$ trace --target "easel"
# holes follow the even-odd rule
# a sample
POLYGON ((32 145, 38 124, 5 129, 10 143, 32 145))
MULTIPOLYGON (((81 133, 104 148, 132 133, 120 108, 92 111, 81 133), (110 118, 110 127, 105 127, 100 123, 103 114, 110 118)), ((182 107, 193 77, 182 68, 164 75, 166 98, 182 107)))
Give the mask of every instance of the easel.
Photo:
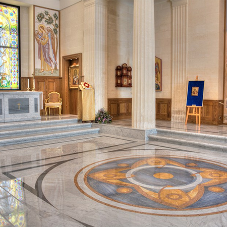
MULTIPOLYGON (((196 124, 199 124, 200 127, 201 117, 201 106, 191 105, 193 106, 187 106, 187 113, 186 118, 185 125, 187 124, 188 118, 189 115, 194 116, 196 116, 196 124), (190 112, 190 109, 192 109, 192 112, 190 112)), ((198 81, 198 76, 196 76, 196 80, 194 81, 198 81)))
POLYGON ((187 124, 188 118, 189 115, 194 116, 196 116, 196 124, 200 124, 199 125, 200 127, 201 117, 201 106, 187 106, 187 112, 185 124, 187 124), (192 107, 192 111, 190 114, 190 110, 192 107), (198 122, 199 119, 199 123, 198 122))

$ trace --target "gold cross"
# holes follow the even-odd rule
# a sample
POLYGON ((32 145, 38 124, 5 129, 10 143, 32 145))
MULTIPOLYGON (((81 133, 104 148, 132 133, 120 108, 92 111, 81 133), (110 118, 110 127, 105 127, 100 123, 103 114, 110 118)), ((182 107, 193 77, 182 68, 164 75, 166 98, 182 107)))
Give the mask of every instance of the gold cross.
POLYGON ((18 103, 17 106, 18 104, 18 110, 20 110, 20 105, 22 104, 18 103))

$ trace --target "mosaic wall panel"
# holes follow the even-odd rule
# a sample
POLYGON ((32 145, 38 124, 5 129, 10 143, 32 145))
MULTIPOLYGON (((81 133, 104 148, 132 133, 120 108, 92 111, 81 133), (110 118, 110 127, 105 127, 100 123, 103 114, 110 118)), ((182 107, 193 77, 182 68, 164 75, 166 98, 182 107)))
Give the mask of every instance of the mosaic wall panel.
POLYGON ((37 76, 59 76, 59 19, 59 11, 44 8, 35 6, 34 8, 34 12, 35 32, 34 30, 35 38, 35 48, 34 52, 35 56, 34 55, 35 60, 34 75, 37 76))

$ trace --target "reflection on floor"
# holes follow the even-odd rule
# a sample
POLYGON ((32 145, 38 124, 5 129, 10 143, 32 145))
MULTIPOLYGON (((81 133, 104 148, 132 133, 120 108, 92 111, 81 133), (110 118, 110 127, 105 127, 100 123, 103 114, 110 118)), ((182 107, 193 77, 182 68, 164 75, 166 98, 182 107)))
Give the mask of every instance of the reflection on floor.
MULTIPOLYGON (((147 226, 164 227, 215 227, 227 226, 227 153, 209 150, 152 141, 144 141, 103 134, 94 134, 75 137, 0 147, 0 226, 14 226, 41 227, 52 226, 57 227, 86 226, 109 227, 142 227, 147 226)), ((202 125, 200 131, 204 133, 225 135, 226 126, 206 126, 202 125)), ((157 127, 184 130, 186 129, 170 122, 157 121, 157 127)), ((195 125, 188 125, 187 130, 196 132, 195 125)))
MULTIPOLYGON (((199 128, 199 126, 195 124, 189 123, 186 126, 184 123, 178 122, 165 121, 157 120, 156 123, 156 128, 161 129, 165 129, 177 131, 181 131, 198 133, 216 135, 227 136, 227 125, 201 125, 199 128)), ((112 124, 115 125, 117 125, 125 127, 132 127, 132 124, 131 119, 123 119, 121 120, 114 120, 112 124)))

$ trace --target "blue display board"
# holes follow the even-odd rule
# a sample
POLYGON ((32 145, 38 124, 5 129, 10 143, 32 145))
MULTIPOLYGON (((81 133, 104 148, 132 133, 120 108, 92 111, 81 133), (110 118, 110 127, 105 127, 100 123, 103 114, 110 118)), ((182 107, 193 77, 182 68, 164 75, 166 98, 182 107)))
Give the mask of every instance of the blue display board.
POLYGON ((203 101, 204 85, 204 81, 189 81, 188 84, 187 102, 186 106, 203 106, 203 101))

